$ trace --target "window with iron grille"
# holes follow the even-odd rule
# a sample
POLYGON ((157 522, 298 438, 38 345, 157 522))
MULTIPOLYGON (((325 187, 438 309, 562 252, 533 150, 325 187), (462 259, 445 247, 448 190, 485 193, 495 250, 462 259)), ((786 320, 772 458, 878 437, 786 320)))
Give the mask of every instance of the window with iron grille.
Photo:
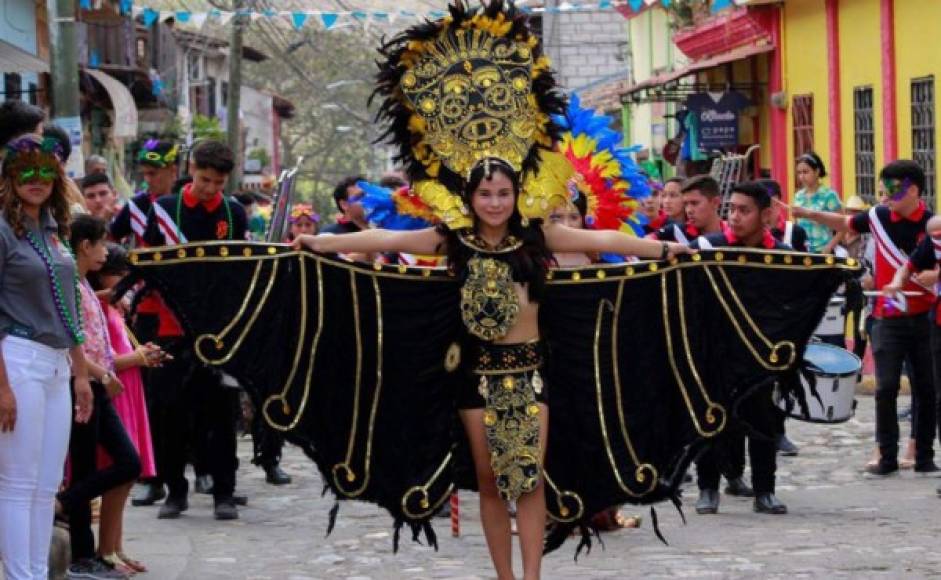
POLYGON ((936 193, 935 177, 936 171, 935 118, 934 77, 929 76, 911 80, 912 147, 913 158, 925 171, 926 181, 925 201, 929 208, 934 209, 936 193))
POLYGON ((875 142, 873 108, 873 87, 854 87, 854 157, 856 180, 856 193, 866 201, 871 204, 875 202, 876 192, 875 142))
POLYGON ((794 95, 792 102, 792 110, 794 146, 794 159, 804 154, 813 150, 814 133, 813 120, 813 94, 805 94, 803 95, 794 95))

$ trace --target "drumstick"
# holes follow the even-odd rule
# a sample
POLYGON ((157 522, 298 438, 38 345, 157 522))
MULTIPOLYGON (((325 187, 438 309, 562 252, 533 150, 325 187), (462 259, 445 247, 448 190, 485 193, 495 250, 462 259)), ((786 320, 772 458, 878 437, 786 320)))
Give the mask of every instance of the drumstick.
MULTIPOLYGON (((864 291, 863 294, 867 297, 878 297, 883 296, 882 291, 864 291)), ((928 293, 927 292, 907 291, 900 292, 905 296, 921 296, 928 293)))

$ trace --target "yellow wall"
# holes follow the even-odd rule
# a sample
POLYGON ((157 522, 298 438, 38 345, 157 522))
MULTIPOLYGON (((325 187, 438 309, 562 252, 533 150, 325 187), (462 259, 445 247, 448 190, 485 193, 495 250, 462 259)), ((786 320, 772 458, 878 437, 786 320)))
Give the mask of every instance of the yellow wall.
POLYGON ((794 95, 813 94, 814 148, 828 166, 830 158, 829 141, 829 115, 827 103, 828 95, 827 84, 828 76, 826 52, 826 25, 824 0, 789 0, 783 3, 784 85, 788 100, 787 119, 787 155, 790 162, 787 183, 780 184, 786 191, 795 192, 793 158, 793 112, 791 106, 794 95))
MULTIPOLYGON (((922 2, 900 1, 896 0, 895 5, 895 22, 897 101, 898 137, 898 150, 900 158, 912 158, 911 121, 911 79, 935 75, 935 93, 936 107, 940 96, 938 92, 938 80, 941 75, 941 52, 934 47, 932 39, 936 37, 941 17, 941 2, 933 1, 922 2)), ((941 143, 941 126, 936 115, 936 149, 941 143)), ((936 184, 935 191, 941 191, 938 185, 938 176, 936 172, 936 184)))
MULTIPOLYGON (((883 162, 884 156, 883 108, 884 98, 882 83, 880 16, 880 0, 844 0, 839 3, 840 48, 842 152, 843 158, 843 191, 839 192, 844 198, 856 192, 854 106, 854 88, 868 86, 873 88, 873 113, 875 140, 875 165, 877 173, 883 162)), ((896 8, 906 2, 895 2, 896 8)))

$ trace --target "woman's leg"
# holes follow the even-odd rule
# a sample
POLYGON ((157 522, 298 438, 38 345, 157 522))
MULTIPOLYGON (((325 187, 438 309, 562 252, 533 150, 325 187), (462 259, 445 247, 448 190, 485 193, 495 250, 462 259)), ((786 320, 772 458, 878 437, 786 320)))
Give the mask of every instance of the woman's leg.
POLYGON ((121 550, 121 535, 122 523, 125 505, 133 483, 133 481, 105 492, 102 497, 99 525, 99 553, 103 556, 108 556, 121 550))
MULTIPOLYGON (((521 495, 517 500, 517 524, 520 540, 524 573, 523 580, 534 580, 540 578, 546 520, 546 508, 544 486, 542 475, 539 484, 533 491, 521 495)), ((540 402, 539 407, 540 432, 539 437, 541 457, 540 464, 544 465, 545 454, 548 431, 548 407, 540 402)))
POLYGON ((512 549, 509 516, 506 505, 497 489, 493 472, 490 463, 489 447, 486 440, 483 418, 483 409, 466 409, 461 411, 461 418, 468 437, 473 458, 479 491, 481 520, 484 533, 497 576, 499 580, 508 580, 514 578, 512 567, 512 549))

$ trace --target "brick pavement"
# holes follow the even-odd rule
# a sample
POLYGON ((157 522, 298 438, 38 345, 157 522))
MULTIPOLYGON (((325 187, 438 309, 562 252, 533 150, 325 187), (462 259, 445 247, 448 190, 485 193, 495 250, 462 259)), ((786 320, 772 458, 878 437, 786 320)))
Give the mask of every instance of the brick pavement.
MULTIPOLYGON (((934 493, 939 480, 915 478, 911 472, 886 480, 864 480, 858 471, 872 450, 872 398, 861 398, 858 418, 838 426, 820 426, 788 421, 790 435, 802 447, 799 457, 779 460, 779 495, 789 506, 791 514, 777 517, 753 514, 750 501, 723 496, 718 516, 698 516, 692 511, 696 486, 690 486, 685 503, 688 525, 683 526, 673 507, 659 507, 661 529, 671 544, 663 546, 652 533, 648 510, 626 508, 627 513, 642 513, 643 527, 605 535, 605 548, 573 561, 574 541, 545 559, 545 578, 666 577, 712 578, 923 577, 940 575, 941 561, 937 538, 941 535, 941 500, 934 493)), ((243 466, 239 475, 239 490, 251 497, 238 522, 214 522, 208 496, 197 496, 186 515, 177 521, 156 520, 156 508, 129 508, 126 523, 126 550, 151 566, 151 572, 137 578, 166 580, 219 579, 273 580, 350 579, 493 578, 472 495, 463 493, 463 537, 451 539, 447 520, 436 520, 440 546, 438 553, 404 539, 397 555, 392 553, 390 517, 373 506, 344 502, 333 535, 325 537, 326 516, 333 500, 320 497, 321 484, 313 466, 295 449, 287 449, 284 466, 296 479, 289 487, 277 488, 265 485, 262 472, 249 464, 250 445, 245 439, 240 447, 243 466)))

